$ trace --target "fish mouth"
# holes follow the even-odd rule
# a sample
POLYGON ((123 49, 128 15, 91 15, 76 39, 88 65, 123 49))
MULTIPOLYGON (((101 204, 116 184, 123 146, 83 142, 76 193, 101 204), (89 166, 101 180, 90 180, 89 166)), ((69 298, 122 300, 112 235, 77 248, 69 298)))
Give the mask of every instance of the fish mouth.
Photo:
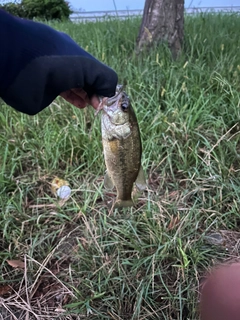
POLYGON ((112 97, 108 98, 106 102, 105 103, 105 111, 109 108, 110 110, 110 106, 112 111, 113 111, 119 107, 119 102, 121 103, 122 109, 127 111, 128 107, 130 103, 129 101, 129 97, 123 89, 123 85, 118 85, 116 89, 116 94, 112 97))
POLYGON ((130 104, 130 100, 128 96, 124 90, 123 92, 123 85, 118 85, 116 89, 116 95, 112 97, 107 99, 103 105, 102 109, 104 113, 108 118, 111 123, 116 126, 118 126, 125 125, 128 121, 129 120, 128 113, 130 104))
MULTIPOLYGON (((116 94, 112 97, 108 98, 99 96, 99 103, 100 103, 98 108, 97 109, 95 113, 95 117, 102 109, 106 113, 108 112, 107 109, 112 106, 116 103, 116 106, 118 106, 118 103, 121 97, 121 93, 125 94, 127 93, 123 92, 123 85, 117 85, 115 93, 116 94)), ((115 109, 114 107, 113 109, 115 109)))
POLYGON ((112 105, 116 102, 121 98, 121 93, 123 93, 123 85, 117 85, 116 90, 116 94, 114 96, 107 99, 106 106, 108 106, 108 107, 112 105))

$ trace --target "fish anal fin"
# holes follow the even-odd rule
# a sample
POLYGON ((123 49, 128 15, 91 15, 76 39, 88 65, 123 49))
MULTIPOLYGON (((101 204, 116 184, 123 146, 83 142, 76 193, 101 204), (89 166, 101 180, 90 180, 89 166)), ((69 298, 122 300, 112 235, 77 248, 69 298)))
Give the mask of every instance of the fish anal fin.
POLYGON ((130 207, 134 206, 134 204, 132 200, 132 199, 127 200, 123 200, 117 199, 114 205, 114 208, 116 208, 130 207))
POLYGON ((115 187, 114 186, 113 182, 107 171, 106 172, 104 178, 104 186, 107 190, 111 190, 115 187))

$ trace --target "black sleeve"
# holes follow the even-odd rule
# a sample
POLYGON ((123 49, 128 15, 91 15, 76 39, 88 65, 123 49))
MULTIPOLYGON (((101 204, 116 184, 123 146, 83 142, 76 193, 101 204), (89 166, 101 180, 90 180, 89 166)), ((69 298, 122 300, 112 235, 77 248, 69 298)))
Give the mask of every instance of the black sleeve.
POLYGON ((110 97, 114 95, 118 79, 115 71, 100 62, 75 43, 70 37, 65 34, 55 30, 46 25, 27 20, 14 17, 0 10, 0 96, 5 102, 17 110, 28 114, 33 115, 39 112, 49 105, 60 93, 73 88, 81 88, 85 90, 90 97, 94 94, 110 97))

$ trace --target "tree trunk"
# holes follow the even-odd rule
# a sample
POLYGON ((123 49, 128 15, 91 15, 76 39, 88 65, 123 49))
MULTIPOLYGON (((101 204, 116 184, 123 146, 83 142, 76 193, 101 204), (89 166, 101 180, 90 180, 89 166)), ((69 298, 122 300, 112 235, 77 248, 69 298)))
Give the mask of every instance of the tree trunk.
POLYGON ((139 52, 143 50, 143 48, 149 48, 162 42, 166 42, 171 50, 173 58, 176 59, 181 51, 184 33, 184 0, 145 0, 145 3, 142 21, 137 40, 137 44, 136 51, 139 52))

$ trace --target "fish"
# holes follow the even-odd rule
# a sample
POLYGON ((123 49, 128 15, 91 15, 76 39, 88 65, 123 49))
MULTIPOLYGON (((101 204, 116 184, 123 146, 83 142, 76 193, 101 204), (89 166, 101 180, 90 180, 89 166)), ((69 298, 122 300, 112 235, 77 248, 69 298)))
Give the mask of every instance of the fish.
POLYGON ((116 95, 110 98, 106 98, 103 102, 101 120, 101 127, 103 150, 106 167, 106 173, 104 179, 104 187, 109 190, 111 190, 115 187, 117 191, 117 197, 113 208, 129 207, 133 206, 132 193, 134 182, 138 189, 142 191, 146 189, 146 184, 145 175, 141 164, 142 148, 139 126, 136 115, 130 101, 129 97, 123 89, 123 86, 118 85, 116 91, 116 95))

